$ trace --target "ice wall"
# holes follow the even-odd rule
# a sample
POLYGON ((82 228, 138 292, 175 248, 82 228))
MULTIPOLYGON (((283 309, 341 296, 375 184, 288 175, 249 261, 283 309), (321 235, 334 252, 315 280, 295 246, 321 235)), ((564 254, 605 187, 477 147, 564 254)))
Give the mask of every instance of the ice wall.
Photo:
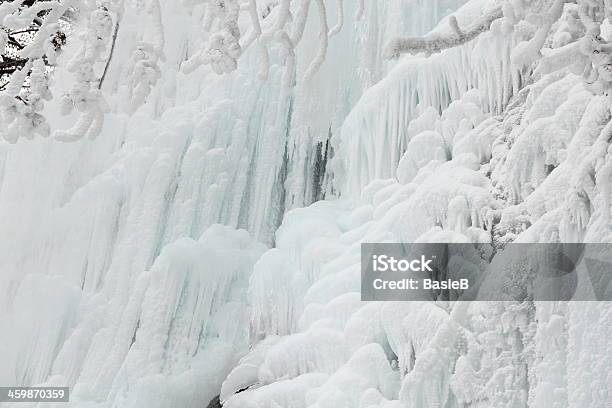
MULTIPOLYGON (((494 23, 491 32, 485 33, 476 40, 459 47, 447 50, 428 58, 410 56, 402 58, 383 80, 367 90, 348 116, 333 143, 334 148, 340 152, 333 164, 338 190, 353 197, 371 181, 377 178, 387 178, 393 175, 401 157, 414 133, 409 124, 428 108, 432 108, 439 113, 469 90, 479 88, 482 105, 485 112, 500 113, 511 97, 520 89, 522 80, 522 67, 515 66, 510 62, 511 50, 516 41, 513 36, 502 32, 502 28, 494 23)), ((484 10, 491 6, 491 1, 472 1, 455 13, 460 25, 469 25, 484 10)), ((442 33, 450 29, 444 19, 434 31, 442 33)), ((446 149, 450 155, 448 141, 446 149)))
MULTIPOLYGON (((268 82, 257 79, 257 55, 246 54, 237 72, 219 78, 205 67, 187 76, 178 71, 182 62, 192 55, 201 40, 201 8, 187 10, 175 2, 161 2, 165 31, 165 56, 159 80, 142 108, 131 112, 125 74, 133 47, 140 41, 142 18, 128 7, 121 23, 114 57, 103 86, 112 109, 98 138, 65 145, 53 140, 21 140, 15 145, 0 144, 0 330, 4 335, 0 338, 1 384, 69 384, 74 391, 74 406, 130 406, 197 407, 207 404, 235 359, 245 353, 243 325, 245 282, 262 247, 253 240, 271 244, 286 209, 310 203, 332 190, 325 167, 332 150, 328 143, 363 90, 382 79, 390 64, 381 60, 381 48, 387 38, 428 29, 451 8, 462 2, 419 2, 398 0, 368 3, 362 20, 348 24, 331 42, 327 60, 314 80, 289 91, 280 86, 281 58, 276 54, 268 82), (253 238, 218 227, 217 223, 248 230, 253 238), (412 12, 409 22, 419 19, 420 29, 400 17, 412 12), (234 265, 235 258, 245 259, 243 264, 234 265)), ((300 71, 316 50, 317 23, 309 23, 298 67, 300 71)), ((59 118, 56 104, 48 104, 48 119, 59 128, 69 127, 75 117, 59 118)), ((54 92, 61 95, 68 74, 60 69, 55 74, 54 92)), ((357 4, 347 3, 347 15, 353 15, 357 4)), ((336 19, 334 8, 330 6, 329 21, 336 19)))
POLYGON ((591 155, 601 152, 600 137, 608 137, 609 110, 599 97, 584 91, 575 75, 565 72, 540 78, 522 89, 521 97, 500 115, 492 116, 474 89, 453 102, 440 115, 434 110, 426 110, 408 126, 414 133, 392 178, 372 180, 358 196, 319 203, 287 214, 277 236, 277 248, 267 252, 257 264, 248 290, 253 307, 252 324, 269 337, 243 359, 224 382, 222 396, 227 406, 267 407, 276 403, 284 407, 497 407, 607 407, 611 388, 603 383, 610 378, 609 336, 611 303, 601 302, 360 302, 360 243, 365 242, 462 242, 480 244, 484 262, 489 258, 485 248, 497 248, 508 242, 570 242, 567 231, 579 231, 586 241, 609 242, 612 228, 606 218, 610 210, 605 199, 608 179, 592 175, 598 184, 588 191, 589 211, 573 216, 583 205, 573 199, 577 174, 605 171, 603 162, 591 169, 591 155), (275 280, 281 289, 267 294, 259 290, 275 280), (515 198, 510 192, 514 184, 530 186, 515 198), (309 365, 297 358, 307 352, 309 365), (438 153, 446 146, 450 155, 438 153), (556 143, 549 143, 554 133, 556 143))
MULTIPOLYGON (((298 83, 295 93, 294 113, 289 137, 290 155, 290 169, 287 182, 287 208, 292 208, 324 198, 326 194, 334 196, 337 192, 330 178, 328 164, 336 147, 331 142, 334 136, 339 134, 342 125, 364 90, 379 82, 396 63, 382 58, 383 48, 389 39, 399 35, 417 35, 425 33, 434 27, 445 16, 462 5, 466 0, 392 0, 383 2, 365 2, 365 12, 361 20, 352 20, 358 7, 358 1, 345 1, 346 28, 332 38, 326 61, 313 81, 298 83)), ((317 51, 317 41, 303 41, 298 52, 301 59, 307 62, 317 51)), ((333 7, 329 7, 330 13, 328 20, 332 22, 337 20, 333 7)), ((317 25, 310 27, 312 39, 316 36, 317 25)))
POLYGON ((609 101, 586 91, 579 77, 565 70, 542 76, 503 74, 508 55, 503 43, 487 38, 501 52, 475 53, 475 43, 430 59, 407 58, 379 83, 366 91, 344 122, 336 151, 334 173, 342 194, 342 200, 318 202, 307 208, 289 211, 277 233, 277 247, 267 252, 256 265, 249 289, 253 325, 263 344, 245 356, 223 383, 221 398, 227 406, 338 407, 536 407, 607 407, 611 390, 609 345, 611 305, 605 302, 510 302, 432 303, 360 302, 360 243, 365 242, 472 242, 490 250, 503 247, 507 242, 610 242, 612 230, 609 205, 610 119, 609 101), (472 71, 471 63, 487 55, 483 72, 472 71), (417 108, 416 94, 427 100, 417 108), (279 291, 264 290, 276 281, 279 291), (298 357, 306 352, 308 365, 298 357))
MULTIPOLYGON (((170 1, 163 4, 166 21, 166 59, 159 82, 144 107, 129 117, 117 101, 100 137, 66 146, 49 140, 21 141, 15 146, 0 146, 0 334, 0 384, 70 384, 75 407, 203 407, 218 394, 226 406, 338 407, 459 406, 604 408, 609 400, 609 305, 474 304, 466 308, 445 304, 363 304, 359 299, 359 244, 364 241, 546 242, 561 239, 609 240, 609 167, 605 145, 609 115, 602 101, 580 89, 577 78, 566 72, 545 76, 518 95, 522 77, 507 66, 509 42, 494 36, 427 60, 413 58, 387 63, 379 55, 385 39, 397 34, 417 34, 459 3, 399 0, 367 3, 363 21, 351 23, 332 41, 327 61, 313 81, 288 92, 279 86, 282 68, 275 64, 267 83, 256 80, 256 55, 246 55, 237 72, 219 79, 204 68, 186 77, 177 70, 199 42, 198 7, 190 13, 170 1), (335 194, 339 187, 343 199, 324 201, 289 212, 273 236, 286 210, 335 194), (332 180, 327 164, 332 151, 336 154, 332 180), (276 246, 268 252, 258 240, 276 246), (250 234, 221 226, 246 228, 250 234), (248 340, 262 340, 248 350, 248 340), (597 374, 581 378, 595 366, 597 374)), ((123 97, 122 64, 138 34, 126 16, 105 90, 123 97)), ((487 2, 473 1, 460 12, 460 21, 480 11, 487 2)), ((303 41, 299 71, 316 50, 311 41, 303 41)), ((307 27, 307 38, 316 38, 317 24, 307 27)))

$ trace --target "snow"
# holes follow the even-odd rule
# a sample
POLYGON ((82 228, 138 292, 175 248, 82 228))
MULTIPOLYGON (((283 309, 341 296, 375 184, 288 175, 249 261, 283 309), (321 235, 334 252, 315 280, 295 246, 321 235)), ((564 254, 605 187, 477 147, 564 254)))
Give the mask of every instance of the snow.
MULTIPOLYGON (((316 179, 311 165, 322 158, 313 153, 316 146, 336 131, 361 91, 384 75, 380 41, 384 31, 394 36, 407 30, 402 21, 383 25, 388 15, 407 5, 400 1, 391 8, 366 6, 362 23, 355 29, 340 31, 329 45, 329 55, 313 83, 288 90, 283 86, 277 53, 271 52, 270 74, 266 83, 253 74, 259 56, 256 51, 246 52, 237 71, 222 78, 202 67, 189 76, 177 71, 187 55, 193 55, 199 42, 199 5, 192 12, 168 3, 160 2, 165 31, 162 39, 152 23, 153 40, 145 44, 138 28, 142 19, 156 22, 156 1, 93 12, 90 34, 68 45, 58 64, 51 90, 57 97, 74 85, 73 92, 63 98, 64 108, 73 106, 75 92, 87 96, 72 114, 62 118, 59 104, 46 104, 44 114, 53 129, 79 129, 71 134, 76 142, 64 145, 50 139, 20 140, 13 146, 0 144, 0 223, 7 234, 2 234, 0 296, 3 300, 0 315, 1 327, 12 327, 21 315, 28 323, 2 342, 1 383, 70 383, 76 407, 106 402, 124 406, 185 406, 206 404, 219 393, 221 381, 246 350, 249 331, 237 333, 246 300, 262 317, 261 334, 273 329, 284 335, 297 329, 302 297, 316 276, 285 280, 300 296, 287 296, 287 317, 275 323, 265 320, 269 312, 255 286, 245 288, 254 265, 253 277, 279 273, 276 265, 266 273, 264 259, 254 255, 250 267, 243 266, 231 292, 212 266, 196 252, 220 252, 231 258, 224 247, 245 246, 242 232, 227 242, 215 223, 248 229, 253 237, 269 245, 282 238, 282 229, 274 234, 286 209, 310 203, 332 187, 325 186, 325 164, 316 179), (81 66, 99 79, 104 67, 97 59, 109 52, 113 26, 120 24, 114 54, 100 93, 89 72, 71 71, 68 61, 81 61, 80 52, 90 52, 91 62, 81 66), (100 112, 102 94, 109 106, 103 123, 91 119, 100 112), (39 349, 38 359, 19 359, 20 350, 39 349), (44 322, 51 326, 42 338, 34 337, 34 329, 44 322), (202 281, 216 280, 214 293, 203 292, 202 281), (341 91, 345 102, 337 109, 328 109, 341 91), (349 63, 340 71, 337 63, 349 60, 363 67, 355 71, 349 63), (361 43, 379 44, 373 54, 360 48, 361 43), (196 327, 208 325, 198 347, 196 327), (226 324, 220 321, 222 315, 237 316, 226 324), (185 382, 189 393, 181 395, 180 384, 185 382), (163 337, 173 346, 167 355, 163 337), (179 297, 183 285, 193 288, 179 297), (48 298, 40 294, 42 288, 48 289, 48 298), (326 103, 313 104, 315 98, 326 103)), ((317 36, 320 28, 311 19, 305 27, 301 53, 314 55, 318 49, 308 40, 317 36)), ((326 258, 313 248, 312 269, 335 255, 333 240, 341 231, 330 229, 326 258)), ((298 241, 286 247, 287 251, 302 251, 298 241)), ((296 68, 302 72, 308 69, 307 58, 296 68)), ((356 5, 346 4, 347 16, 356 5)), ((276 285, 278 275, 269 277, 276 285)))
POLYGON ((610 125, 607 60, 592 57, 609 45, 595 35, 580 43, 579 6, 568 5, 558 22, 560 2, 549 2, 525 21, 520 1, 502 5, 504 17, 472 41, 432 56, 405 56, 394 62, 382 58, 389 37, 461 34, 468 23, 498 1, 395 0, 384 2, 339 1, 332 7, 320 2, 248 2, 244 19, 265 22, 239 34, 238 2, 192 2, 192 8, 151 0, 88 14, 92 32, 69 46, 59 61, 85 61, 77 44, 87 53, 87 64, 58 65, 54 83, 46 83, 40 62, 32 62, 32 101, 73 88, 62 102, 78 111, 62 118, 58 101, 34 105, 28 114, 44 116, 51 129, 72 129, 63 135, 75 143, 39 138, 15 115, 16 128, 26 135, 0 145, 0 321, 0 384, 69 384, 73 408, 205 407, 217 397, 224 407, 272 408, 525 407, 606 408, 610 402, 612 316, 609 302, 362 302, 360 295, 360 244, 366 242, 451 242, 476 244, 475 255, 463 272, 481 271, 504 258, 493 252, 509 243, 611 242, 610 125), (114 58, 101 87, 97 80, 116 24, 120 24, 114 58), (591 67, 593 82, 585 84, 585 70, 591 67), (152 34, 138 30, 143 17, 152 34), (202 28, 214 13, 216 24, 202 28), (453 18, 443 18, 464 3, 453 18))
MULTIPOLYGON (((574 202, 567 190, 587 185, 577 179, 576 169, 597 149, 596 139, 606 133, 607 105, 584 89, 575 74, 566 71, 546 75, 528 85, 502 115, 493 116, 484 90, 471 91, 447 104, 441 114, 436 113, 439 101, 412 108, 421 115, 400 128, 407 140, 403 149, 388 131, 407 115, 407 109, 378 115, 378 111, 402 105, 382 100, 398 98, 396 88, 381 89, 395 78, 391 75, 366 92, 343 125, 341 147, 335 159, 347 167, 339 170, 347 182, 342 190, 344 199, 288 212, 270 255, 284 251, 283 261, 291 276, 315 277, 303 300, 302 312, 288 339, 319 326, 344 331, 344 338, 352 356, 361 356, 364 349, 372 347, 384 351, 392 380, 378 385, 371 377, 363 380, 350 358, 321 386, 311 386, 312 406, 436 406, 470 404, 474 406, 582 406, 588 404, 604 407, 608 388, 602 381, 608 379, 610 370, 603 368, 595 389, 578 379, 584 371, 593 372, 581 355, 592 353, 609 365, 609 358, 602 356, 608 345, 592 345, 585 338, 607 336, 600 320, 610 312, 607 303, 555 302, 516 303, 502 302, 441 304, 421 303, 355 303, 360 287, 351 284, 359 279, 359 242, 422 242, 553 242, 589 238, 590 243, 609 240, 600 217, 609 212, 597 188, 590 190, 592 207, 577 218, 565 209, 574 202), (567 235, 571 225, 579 220, 580 236, 567 235), (324 260, 318 265, 309 261, 316 248, 324 260), (396 395, 389 396, 386 386, 399 381, 396 395), (403 155, 389 161, 394 145, 403 155), (328 237, 336 235, 332 251, 328 237), (309 250, 295 251, 293 243, 309 250), (581 326, 580 333, 570 327, 581 326), (326 228, 310 227, 321 224, 326 228)), ((433 57, 428 64, 449 64, 433 57)), ((258 388, 251 389, 249 398, 257 398, 258 388)), ((256 275, 250 285, 264 285, 256 275)), ((327 365, 319 372, 328 374, 327 365)))

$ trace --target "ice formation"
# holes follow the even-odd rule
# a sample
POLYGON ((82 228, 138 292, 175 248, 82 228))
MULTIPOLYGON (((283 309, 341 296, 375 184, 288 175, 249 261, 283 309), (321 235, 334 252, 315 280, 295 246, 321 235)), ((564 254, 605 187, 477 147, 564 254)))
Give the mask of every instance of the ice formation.
MULTIPOLYGON (((261 363, 283 354, 293 361, 292 355, 313 346, 322 351, 326 350, 315 342, 339 337, 350 352, 341 366, 330 375, 328 366, 338 364, 332 359, 312 358, 311 366, 298 370, 288 367, 278 376, 284 380, 270 383, 265 363, 258 364, 257 376, 252 366, 253 358, 249 353, 226 380, 226 385, 248 366, 250 376, 239 384, 249 389, 227 398, 228 407, 243 401, 253 401, 256 407, 268 406, 257 401, 271 389, 318 374, 330 376, 323 384, 310 385, 310 393, 301 388, 299 398, 279 406, 302 407, 331 407, 341 405, 359 407, 504 406, 562 407, 607 406, 609 367, 593 387, 577 380, 578 373, 593 372, 584 362, 611 365, 606 346, 585 339, 610 335, 609 304, 536 302, 519 304, 502 302, 441 304, 423 303, 359 303, 360 242, 508 242, 557 242, 568 224, 579 221, 582 236, 601 243, 609 239, 602 235, 603 210, 595 199, 592 218, 561 220, 568 216, 570 174, 555 176, 555 172, 571 171, 571 158, 593 149, 607 119, 601 99, 575 86, 581 85, 576 75, 549 76, 525 88, 525 103, 498 116, 488 115, 471 90, 439 114, 427 108, 412 124, 412 136, 397 169, 397 178, 372 180, 357 199, 316 204, 287 214, 277 236, 277 248, 263 256, 283 260, 283 265, 298 265, 299 272, 290 271, 291 276, 314 276, 314 281, 300 298, 301 288, 291 292, 291 306, 276 310, 255 302, 253 317, 263 333, 282 334, 278 321, 288 334, 266 349, 255 349, 261 363), (533 170, 539 165, 545 167, 547 136, 564 128, 569 133, 568 140, 554 139, 569 151, 560 160, 555 170, 539 179, 515 180, 520 174, 541 175, 533 170), (513 184, 531 183, 534 190, 517 204, 510 192, 513 184), (512 157, 525 149, 544 161, 510 165, 512 157), (366 375, 355 368, 354 358, 368 358, 366 375), (378 352, 385 354, 387 362, 382 371, 374 367, 378 352), (453 138, 445 145, 444 129, 452 129, 453 138), (535 138, 532 126, 540 120, 540 131, 535 138), (429 144, 421 143, 419 135, 428 135, 429 144), (298 252, 291 245, 296 242, 305 250, 298 252), (589 333, 573 328, 591 326, 589 333), (448 154, 435 153, 446 145, 448 154), (320 330, 319 336, 311 337, 312 330, 320 330), (380 375, 389 378, 381 385, 380 375), (592 394, 585 389, 605 391, 592 394), (295 329, 287 318, 293 316, 295 329), (517 119, 517 110, 526 114, 517 119), (310 239, 304 244, 304 231, 310 239), (324 224, 326 228, 308 228, 324 224), (518 142, 529 137, 529 143, 518 142)), ((271 266, 266 262, 259 262, 251 279, 251 289, 264 284, 265 275, 257 270, 271 266)))
MULTIPOLYGON (((225 407, 269 408, 530 407, 607 408, 612 397, 612 312, 607 303, 360 302, 360 243, 365 242, 475 242, 485 258, 508 242, 610 242, 611 167, 608 149, 611 131, 606 60, 589 57, 607 48, 607 34, 574 46, 583 8, 560 1, 542 1, 542 9, 560 17, 520 23, 519 5, 539 2, 512 1, 516 8, 501 7, 505 18, 516 20, 517 30, 509 36, 508 25, 497 19, 478 37, 428 58, 420 54, 389 62, 382 57, 389 38, 428 35, 430 39, 453 35, 500 2, 493 0, 439 0, 341 1, 326 12, 301 21, 303 39, 295 50, 287 46, 284 30, 270 38, 265 26, 250 34, 255 46, 242 48, 236 28, 236 2, 208 2, 221 26, 203 41, 203 5, 152 0, 127 2, 119 23, 98 15, 80 49, 67 47, 65 56, 86 54, 88 65, 58 67, 51 87, 40 74, 30 80, 42 98, 69 82, 74 88, 63 99, 65 117, 56 104, 36 105, 28 115, 42 115, 68 144, 49 139, 22 140, 9 131, 11 144, 0 142, 0 356, 0 384, 70 385, 72 407, 195 408, 217 401, 225 407), (115 36, 113 63, 101 68, 99 56, 115 36), (138 26, 143 17, 158 35, 144 37, 138 26), (104 81, 93 82, 91 67, 104 69, 104 81), (545 33, 532 27, 544 21, 545 33)), ((287 13, 288 1, 260 1, 256 13, 287 13)))

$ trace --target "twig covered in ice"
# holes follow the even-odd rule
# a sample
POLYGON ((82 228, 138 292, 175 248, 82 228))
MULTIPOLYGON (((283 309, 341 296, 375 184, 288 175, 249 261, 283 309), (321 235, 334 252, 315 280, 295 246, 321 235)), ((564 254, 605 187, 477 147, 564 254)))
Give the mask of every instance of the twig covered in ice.
POLYGON ((345 0, 337 0, 337 7, 338 19, 337 23, 334 27, 329 30, 328 36, 331 37, 335 35, 340 32, 344 24, 344 8, 343 1, 345 0))
POLYGON ((456 47, 472 40, 481 34, 489 30, 493 21, 503 17, 503 12, 501 7, 497 7, 477 20, 473 25, 466 30, 462 30, 459 26, 457 19, 453 16, 449 17, 449 22, 452 32, 446 35, 434 34, 430 34, 424 37, 401 37, 391 40, 386 47, 384 55, 387 59, 396 58, 405 53, 416 54, 423 52, 429 55, 433 53, 437 53, 445 49, 456 47))

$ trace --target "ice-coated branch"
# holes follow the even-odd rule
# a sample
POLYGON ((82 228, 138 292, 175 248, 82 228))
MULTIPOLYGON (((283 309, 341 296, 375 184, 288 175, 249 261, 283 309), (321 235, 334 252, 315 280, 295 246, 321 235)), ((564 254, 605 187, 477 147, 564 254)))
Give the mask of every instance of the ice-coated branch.
POLYGON ((512 61, 515 66, 527 66, 541 57, 541 51, 551 31, 553 24, 559 20, 563 12, 564 4, 572 0, 554 0, 552 5, 545 13, 531 16, 539 22, 539 27, 533 37, 528 41, 524 41, 517 45, 513 51, 511 57, 512 61))
POLYGON ((323 0, 315 0, 318 7, 319 12, 320 28, 319 41, 320 39, 319 49, 318 53, 312 61, 305 74, 306 81, 307 80, 311 79, 318 70, 323 63, 325 59, 327 52, 329 38, 328 34, 328 30, 327 15, 325 5, 323 0))
MULTIPOLYGON (((280 0, 267 3, 261 11, 256 0, 248 0, 236 8, 237 0, 202 0, 208 6, 203 28, 208 34, 208 43, 181 66, 182 72, 189 74, 201 66, 210 64, 214 71, 219 74, 232 72, 237 68, 239 59, 251 45, 255 45, 260 55, 260 63, 261 67, 259 77, 264 80, 268 78, 270 67, 270 49, 273 43, 280 45, 286 71, 283 82, 291 86, 295 84, 295 72, 297 63, 296 47, 301 42, 309 15, 310 6, 313 0, 280 0), (249 13, 249 18, 239 19, 239 12, 249 13), (248 33, 242 37, 242 32, 248 33)), ((325 0, 314 0, 318 11, 320 31, 319 36, 319 50, 306 69, 304 78, 308 79, 314 76, 326 58, 329 38, 340 32, 345 24, 344 0, 337 0, 337 21, 333 27, 329 28, 325 0)), ((364 1, 359 2, 360 10, 355 18, 360 18, 363 13, 364 1)))
POLYGON ((273 29, 274 31, 278 31, 283 29, 287 23, 290 15, 290 8, 291 0, 282 0, 280 3, 280 7, 273 29))
POLYGON ((0 137, 14 144, 20 137, 31 138, 35 135, 48 136, 49 126, 41 113, 44 107, 44 101, 51 99, 49 88, 49 67, 55 65, 57 57, 66 39, 65 34, 58 29, 58 23, 75 0, 31 1, 20 0, 0 3, 0 137))
POLYGON ((344 24, 344 6, 343 1, 345 0, 337 0, 337 6, 338 20, 336 25, 329 31, 328 36, 331 37, 339 33, 341 30, 344 24))
POLYGON ((365 9, 365 0, 359 0, 358 7, 358 8, 355 14, 355 19, 356 21, 360 21, 362 19, 365 9))
POLYGON ((304 31, 309 12, 311 0, 301 0, 300 6, 296 15, 294 26, 294 30, 292 34, 291 39, 294 45, 297 45, 301 41, 304 31))
POLYGON ((581 74, 584 70, 584 63, 582 54, 580 50, 580 42, 574 42, 549 52, 543 57, 538 66, 536 72, 542 74, 548 74, 559 70, 577 63, 582 64, 581 74))
POLYGON ((286 54, 286 67, 284 75, 283 84, 287 87, 291 87, 295 85, 295 51, 291 40, 288 35, 285 31, 277 31, 277 39, 283 46, 285 50, 286 54))
POLYGON ((210 65, 214 71, 218 74, 228 73, 234 71, 237 67, 238 58, 242 55, 243 50, 240 44, 240 39, 241 33, 238 23, 240 8, 237 0, 220 0, 220 1, 208 3, 206 19, 204 25, 205 30, 208 31, 212 29, 214 23, 217 22, 216 31, 210 33, 208 43, 203 46, 192 58, 183 65, 182 69, 184 73, 190 73, 202 65, 210 65))
POLYGON ((384 56, 389 59, 398 57, 402 54, 415 54, 422 53, 431 54, 440 52, 445 49, 457 47, 474 39, 483 33, 489 31, 493 22, 503 17, 502 7, 500 5, 481 17, 466 30, 461 30, 455 17, 451 15, 449 22, 452 32, 444 35, 434 34, 430 34, 424 37, 402 37, 391 40, 385 48, 384 56))
POLYGON ((63 97, 63 113, 68 115, 73 109, 81 113, 77 122, 71 129, 54 132, 54 136, 58 141, 71 142, 79 140, 85 137, 94 138, 100 133, 103 123, 104 115, 108 110, 108 106, 98 86, 100 82, 95 71, 95 64, 104 61, 104 57, 113 32, 113 20, 109 10, 104 6, 95 8, 89 15, 87 22, 87 29, 83 34, 83 41, 81 49, 68 64, 67 69, 73 74, 75 81, 70 92, 63 97))
MULTIPOLYGON (((160 63, 165 60, 164 48, 165 44, 165 39, 162 14, 160 0, 149 0, 138 9, 139 17, 144 23, 142 24, 148 29, 139 38, 128 62, 128 66, 126 78, 127 87, 129 92, 129 104, 128 109, 132 114, 145 103, 157 82, 161 77, 160 63)), ((122 14, 119 14, 117 23, 118 25, 122 14)))

